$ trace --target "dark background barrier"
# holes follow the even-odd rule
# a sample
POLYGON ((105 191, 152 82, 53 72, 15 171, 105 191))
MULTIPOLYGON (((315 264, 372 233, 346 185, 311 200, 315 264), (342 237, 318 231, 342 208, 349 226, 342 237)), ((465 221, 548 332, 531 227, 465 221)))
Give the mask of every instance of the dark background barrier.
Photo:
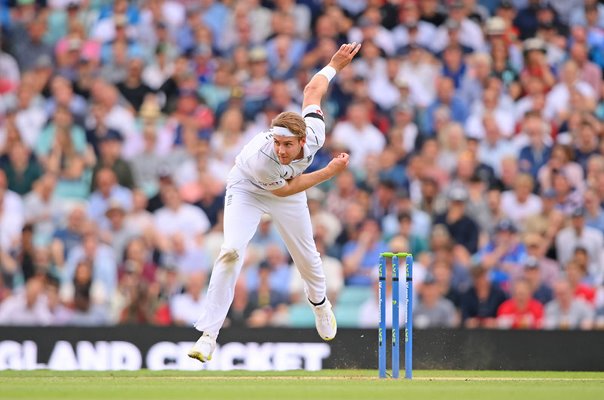
MULTIPOLYGON (((134 327, 123 326, 107 328, 76 328, 56 327, 40 328, 0 327, 0 369, 33 369, 40 368, 63 369, 200 369, 202 365, 187 358, 186 351, 197 338, 196 330, 184 328, 134 327)), ((414 334, 414 369, 482 369, 505 370, 565 370, 604 371, 604 332, 552 331, 420 330, 414 334)), ((333 343, 322 342, 313 329, 224 329, 219 338, 220 347, 211 363, 202 368, 215 369, 228 369, 237 368, 259 370, 304 368, 309 370, 354 368, 371 369, 377 368, 377 331, 373 330, 341 329, 333 343)))

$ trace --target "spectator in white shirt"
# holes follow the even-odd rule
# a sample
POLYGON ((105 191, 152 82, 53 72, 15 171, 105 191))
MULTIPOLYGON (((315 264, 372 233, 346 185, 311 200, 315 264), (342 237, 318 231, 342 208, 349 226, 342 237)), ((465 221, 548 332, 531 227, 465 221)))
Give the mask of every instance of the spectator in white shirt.
POLYGON ((484 89, 482 96, 482 101, 476 101, 473 106, 473 111, 466 122, 466 130, 469 136, 480 138, 484 137, 484 126, 482 122, 484 115, 488 114, 492 114, 496 122, 503 137, 509 138, 513 135, 515 126, 515 119, 513 113, 501 107, 499 100, 499 93, 494 89, 484 89))
POLYGON ((49 325, 52 321, 52 316, 46 304, 46 299, 44 295, 44 282, 42 276, 35 276, 28 281, 23 291, 17 292, 5 299, 0 305, 0 325, 17 325, 21 326, 32 325, 49 325))
POLYGON ((400 67, 397 79, 399 86, 405 82, 409 85, 410 97, 417 106, 428 106, 436 99, 436 83, 440 73, 439 65, 433 61, 433 57, 426 51, 416 44, 411 44, 405 58, 400 67))
POLYGON ((337 123, 333 132, 333 141, 350 149, 350 168, 363 169, 368 156, 379 154, 384 148, 386 143, 384 135, 374 126, 370 122, 367 110, 362 103, 357 102, 350 104, 347 110, 347 120, 337 123))
POLYGON ((0 170, 0 245, 3 251, 9 251, 19 244, 21 233, 24 222, 24 218, 23 203, 21 197, 8 189, 7 178, 4 170, 0 170))
POLYGON ((203 272, 193 272, 186 279, 185 292, 174 296, 170 302, 170 310, 173 322, 178 325, 191 326, 196 322, 204 307, 204 299, 202 295, 206 282, 206 274, 203 272))
POLYGON ((397 49, 403 48, 413 43, 425 47, 429 47, 433 39, 436 30, 435 26, 428 22, 420 20, 420 16, 418 6, 415 2, 403 2, 400 9, 399 16, 399 25, 393 29, 393 37, 397 49))
POLYGON ((493 168, 497 176, 501 176, 501 161, 507 156, 515 154, 514 148, 509 142, 508 140, 502 138, 495 116, 491 114, 488 114, 483 117, 483 122, 485 134, 485 138, 480 144, 478 150, 478 157, 481 162, 493 168))
POLYGON ((507 190, 502 193, 501 204, 502 211, 506 217, 511 219, 518 224, 522 224, 526 218, 540 213, 542 209, 542 202, 540 197, 532 193, 534 186, 533 178, 527 174, 519 174, 515 180, 513 190, 507 190))
POLYGON ((439 28, 433 40, 433 49, 440 51, 446 47, 449 42, 449 36, 447 28, 447 25, 452 25, 453 21, 459 25, 459 41, 464 45, 476 51, 480 51, 485 48, 485 44, 483 32, 478 24, 467 17, 464 3, 462 1, 454 0, 450 6, 449 21, 439 28))
POLYGON ((556 84, 548 94, 546 100, 545 116, 549 119, 554 118, 560 118, 563 120, 571 105, 571 92, 575 90, 590 103, 594 103, 597 97, 593 87, 585 81, 580 80, 579 73, 579 67, 575 61, 569 60, 564 63, 560 75, 560 83, 556 84))
POLYGON ((604 248, 604 235, 598 230, 585 225, 585 208, 579 206, 571 213, 571 224, 566 228, 561 230, 556 237, 557 260, 564 265, 572 259, 575 248, 582 247, 586 249, 589 258, 588 273, 595 279, 602 268, 600 265, 602 258, 602 252, 604 248))
POLYGON ((172 237, 177 234, 183 235, 186 245, 199 245, 204 233, 208 231, 210 227, 209 221, 205 213, 199 208, 183 202, 177 189, 175 186, 166 187, 162 194, 162 199, 165 205, 155 212, 154 223, 157 234, 158 246, 165 251, 169 251, 171 248, 172 237))

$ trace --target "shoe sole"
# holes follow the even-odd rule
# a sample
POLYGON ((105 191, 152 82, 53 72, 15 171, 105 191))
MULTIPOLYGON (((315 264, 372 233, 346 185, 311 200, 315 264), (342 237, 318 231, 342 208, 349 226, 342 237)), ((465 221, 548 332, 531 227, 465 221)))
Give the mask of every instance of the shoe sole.
POLYGON ((189 351, 187 355, 191 358, 195 359, 203 363, 204 363, 211 360, 212 359, 212 355, 207 358, 205 358, 202 354, 202 353, 195 351, 189 351))

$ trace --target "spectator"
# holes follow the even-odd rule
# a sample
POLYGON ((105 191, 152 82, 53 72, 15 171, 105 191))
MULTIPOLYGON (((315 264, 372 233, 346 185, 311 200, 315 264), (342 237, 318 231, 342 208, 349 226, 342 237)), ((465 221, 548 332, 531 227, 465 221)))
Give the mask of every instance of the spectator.
POLYGON ((446 44, 451 42, 451 30, 454 25, 459 31, 459 42, 474 51, 484 50, 484 39, 482 31, 479 25, 468 17, 464 2, 455 0, 450 4, 449 15, 449 19, 444 23, 445 27, 441 26, 438 31, 434 42, 439 44, 432 45, 436 51, 442 50, 446 44), (449 29, 448 35, 445 28, 449 29))
POLYGON ((28 281, 23 291, 12 295, 5 299, 0 305, 0 325, 18 325, 22 326, 33 325, 49 325, 52 321, 52 316, 44 298, 44 281, 42 276, 36 276, 28 281))
POLYGON ((177 295, 173 296, 170 302, 170 312, 174 323, 183 326, 191 326, 195 323, 204 304, 203 290, 206 284, 206 273, 199 271, 188 275, 185 286, 185 292, 177 295))
POLYGON ((106 224, 105 214, 110 201, 119 201, 126 211, 132 209, 132 194, 128 189, 118 184, 115 173, 110 168, 101 168, 97 173, 95 179, 95 184, 96 190, 91 194, 88 206, 88 214, 90 218, 98 224, 106 224))
MULTIPOLYGON (((100 304, 109 301, 109 297, 115 290, 117 286, 117 263, 114 256, 114 253, 110 246, 99 242, 98 235, 94 229, 91 229, 84 233, 81 244, 74 248, 68 255, 62 271, 62 282, 65 284, 73 280, 76 284, 80 278, 79 273, 86 277, 87 282, 95 286, 95 290, 91 293, 86 292, 81 294, 83 298, 77 298, 78 294, 76 289, 76 297, 74 301, 82 301, 80 311, 85 313, 89 311, 89 300, 92 300, 94 304, 100 304)), ((71 291, 69 297, 74 294, 71 291)))
POLYGON ((0 202, 2 206, 0 210, 0 247, 3 251, 8 252, 15 248, 20 238, 25 216, 23 210, 23 203, 19 195, 9 190, 8 187, 7 177, 4 171, 0 169, 0 202))
POLYGON ((526 219, 534 215, 540 214, 542 210, 542 202, 539 196, 533 193, 534 186, 533 179, 530 175, 525 175, 521 174, 516 177, 513 190, 504 191, 502 194, 501 203, 502 212, 506 217, 511 219, 518 224, 523 224, 526 219))
POLYGON ((523 267, 524 269, 522 277, 528 282, 534 299, 539 301, 544 306, 552 300, 553 296, 552 288, 543 280, 539 260, 534 257, 528 257, 524 263, 523 267))
POLYGON ((47 27, 45 20, 40 16, 27 23, 27 31, 22 33, 18 30, 14 30, 10 36, 11 40, 12 51, 22 71, 30 71, 42 58, 52 59, 53 53, 51 46, 43 41, 43 37, 46 33, 47 27))
POLYGON ((437 81, 436 92, 436 98, 434 102, 430 104, 426 112, 426 119, 422 127, 423 131, 428 135, 432 135, 436 132, 435 127, 436 110, 442 107, 446 107, 450 112, 453 121, 463 124, 465 123, 468 115, 467 105, 455 94, 455 88, 454 83, 450 78, 442 77, 437 81))
POLYGON ((555 300, 546 305, 545 309, 544 324, 544 329, 578 329, 587 330, 592 329, 594 318, 594 311, 591 305, 580 299, 574 298, 571 286, 566 280, 561 280, 555 283, 555 300))
POLYGON ((593 285, 590 281, 587 274, 587 266, 585 262, 585 250, 579 247, 575 252, 575 254, 583 254, 580 257, 573 259, 564 265, 567 279, 576 298, 579 298, 584 300, 590 304, 594 304, 596 292, 593 285))
POLYGON ((491 114, 486 114, 482 120, 484 127, 485 136, 478 149, 478 156, 479 160, 493 169, 496 176, 501 177, 503 160, 507 157, 515 155, 515 150, 511 144, 506 138, 502 137, 501 131, 498 125, 495 116, 491 114))
POLYGON ((32 190, 33 183, 42 175, 42 168, 35 158, 24 144, 18 143, 9 148, 8 161, 3 167, 7 177, 8 183, 8 189, 22 196, 26 194, 32 190))
POLYGON ((116 261, 121 262, 124 256, 127 244, 136 235, 135 231, 125 224, 126 211, 119 201, 110 201, 105 214, 108 220, 108 228, 100 233, 103 241, 111 246, 114 252, 116 261))
POLYGON ((538 329, 542 327, 544 310, 542 304, 531 297, 531 292, 529 284, 526 280, 520 279, 515 281, 512 287, 512 294, 511 298, 502 303, 499 307, 497 313, 497 326, 500 328, 515 329, 538 329))
POLYGON ((548 237, 546 241, 541 233, 534 232, 525 232, 524 235, 523 242, 526 249, 527 257, 524 263, 524 269, 526 274, 528 265, 536 264, 539 270, 539 274, 533 274, 533 276, 539 275, 539 279, 546 285, 551 287, 560 276, 561 269, 559 263, 552 259, 547 257, 547 253, 551 244, 548 237))
POLYGON ((137 112, 139 112, 146 96, 153 93, 152 89, 143 82, 142 74, 144 65, 144 61, 139 58, 132 58, 128 61, 126 78, 116 85, 121 94, 128 102, 131 107, 137 112))
POLYGON ((598 282, 602 279, 602 252, 604 248, 604 237, 600 231, 585 225, 585 217, 586 211, 584 207, 579 207, 572 212, 571 217, 571 225, 563 229, 557 234, 556 239, 557 258, 560 263, 565 264, 571 260, 574 250, 580 246, 587 250, 588 258, 588 267, 590 277, 598 282))
POLYGON ((462 321, 465 328, 493 328, 497 327, 497 311, 501 305, 506 301, 506 295, 498 286, 490 282, 488 276, 488 270, 479 264, 473 267, 471 271, 473 284, 461 297, 461 305, 462 321))
POLYGON ((509 281, 519 276, 526 257, 526 249, 523 243, 519 239, 517 233, 517 228, 513 221, 508 219, 502 219, 497 223, 492 240, 488 242, 486 246, 480 250, 479 257, 480 255, 484 267, 490 270, 491 281, 499 285, 505 290, 507 290, 509 281))
POLYGON ((525 136, 528 142, 520 149, 519 158, 520 170, 531 175, 533 179, 537 178, 539 170, 548 162, 552 152, 551 143, 551 139, 548 134, 548 129, 541 116, 534 112, 528 112, 525 116, 523 122, 523 131, 521 135, 525 136))
POLYGON ((361 286, 369 286, 371 282, 370 274, 372 273, 381 252, 387 251, 387 246, 381 239, 381 232, 379 224, 374 219, 367 219, 359 226, 351 239, 344 246, 342 253, 342 260, 344 267, 344 273, 346 285, 361 286))
POLYGON ((431 328, 450 328, 455 327, 458 323, 454 304, 443 296, 433 276, 427 275, 424 281, 421 289, 419 301, 413 311, 413 316, 414 326, 420 329, 431 328))
POLYGON ((575 61, 570 60, 565 62, 560 73, 561 77, 561 81, 553 87, 547 96, 545 114, 547 118, 561 118, 566 111, 570 107, 571 93, 575 90, 588 101, 592 103, 597 99, 595 91, 589 84, 584 81, 580 80, 579 70, 575 61))
POLYGON ((109 322, 107 308, 103 303, 107 300, 107 292, 99 286, 96 285, 92 275, 91 264, 83 260, 76 268, 73 280, 73 286, 69 294, 70 302, 73 312, 69 321, 69 325, 82 326, 95 326, 107 324, 109 322))
POLYGON ((56 220, 59 216, 57 210, 57 205, 53 195, 56 184, 56 178, 51 174, 46 173, 32 184, 32 190, 23 197, 23 202, 25 221, 34 225, 36 240, 42 242, 47 243, 51 241, 54 232, 56 220))
POLYGON ((209 220, 202 210, 192 205, 183 202, 177 190, 174 186, 168 186, 162 195, 165 206, 155 212, 154 221, 155 229, 158 234, 158 244, 161 249, 167 250, 171 247, 169 243, 171 237, 177 234, 181 235, 187 245, 199 245, 204 233, 206 233, 210 227, 209 220))
MULTIPOLYGON (((108 168, 112 170, 116 177, 119 185, 130 190, 134 188, 134 180, 130 164, 121 157, 122 151, 122 146, 123 136, 118 132, 113 130, 109 130, 104 137, 100 138, 98 143, 99 149, 99 158, 93 170, 93 182, 96 182, 96 175, 100 169, 108 168)), ((93 190, 97 187, 93 186, 93 190)))
POLYGON ((465 203, 468 197, 467 191, 462 187, 451 188, 448 195, 449 201, 449 207, 446 212, 437 216, 434 220, 434 224, 444 224, 447 228, 453 239, 456 244, 461 246, 470 254, 474 254, 478 249, 478 241, 479 231, 478 227, 473 219, 465 213, 465 203))
POLYGON ((351 168, 356 169, 363 169, 369 155, 379 153, 383 150, 386 143, 384 136, 377 128, 370 123, 368 113, 365 107, 360 103, 352 103, 347 110, 347 121, 340 122, 334 127, 333 136, 334 142, 344 145, 349 149, 351 157, 351 168))

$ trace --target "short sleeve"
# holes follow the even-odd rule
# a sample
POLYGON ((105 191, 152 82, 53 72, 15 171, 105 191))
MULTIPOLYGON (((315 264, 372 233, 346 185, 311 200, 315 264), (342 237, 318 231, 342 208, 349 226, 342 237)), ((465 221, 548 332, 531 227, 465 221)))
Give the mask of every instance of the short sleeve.
POLYGON ((324 115, 319 105, 310 105, 305 107, 302 113, 307 127, 306 131, 307 135, 307 140, 306 142, 313 154, 320 148, 322 147, 325 141, 325 128, 324 115))

